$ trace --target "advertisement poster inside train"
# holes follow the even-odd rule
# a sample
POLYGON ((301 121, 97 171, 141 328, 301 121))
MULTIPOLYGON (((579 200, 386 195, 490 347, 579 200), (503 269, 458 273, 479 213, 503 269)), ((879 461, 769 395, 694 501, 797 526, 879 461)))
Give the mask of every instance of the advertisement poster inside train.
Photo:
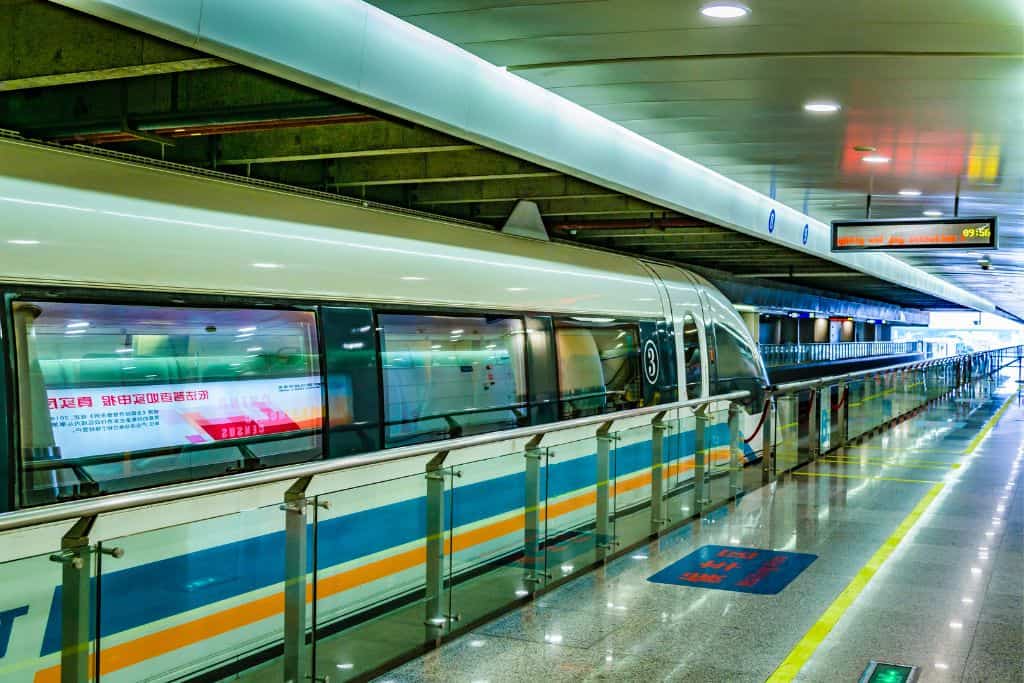
POLYGON ((54 441, 64 459, 123 452, 149 450, 295 432, 318 427, 322 418, 321 382, 318 376, 180 384, 164 384, 46 391, 54 441))

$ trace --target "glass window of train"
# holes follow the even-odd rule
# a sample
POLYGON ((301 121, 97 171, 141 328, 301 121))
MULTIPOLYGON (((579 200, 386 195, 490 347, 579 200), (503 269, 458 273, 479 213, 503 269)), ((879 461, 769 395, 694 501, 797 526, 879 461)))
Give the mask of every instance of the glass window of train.
POLYGON ((686 391, 687 398, 696 398, 701 395, 702 373, 703 354, 702 354, 698 328, 694 317, 689 314, 685 314, 683 324, 683 342, 684 364, 686 376, 686 391))
POLYGON ((760 378, 760 372, 754 356, 754 352, 745 339, 730 327, 719 323, 714 322, 714 336, 716 341, 717 353, 716 362, 717 366, 718 386, 715 393, 721 393, 732 390, 737 385, 729 380, 741 378, 760 378))
POLYGON ((12 305, 16 355, 22 503, 31 504, 211 476, 248 468, 314 459, 321 456, 322 398, 315 314, 307 311, 218 309, 78 303, 14 301, 12 305))
POLYGON ((389 447, 476 434, 524 425, 528 422, 524 354, 524 326, 521 318, 493 316, 462 316, 395 314, 380 314, 377 321, 380 331, 385 407, 385 442, 389 447))
POLYGON ((587 324, 574 321, 557 321, 556 326, 556 342, 561 410, 564 419, 618 411, 636 407, 642 403, 642 386, 639 368, 639 335, 637 326, 630 324, 587 324))

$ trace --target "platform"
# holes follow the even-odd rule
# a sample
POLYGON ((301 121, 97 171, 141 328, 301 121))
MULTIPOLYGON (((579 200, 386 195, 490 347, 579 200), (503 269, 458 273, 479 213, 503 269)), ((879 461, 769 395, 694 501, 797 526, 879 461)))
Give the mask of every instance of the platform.
POLYGON ((1024 681, 1024 573, 1024 499, 1019 495, 1024 415, 1015 383, 982 382, 973 394, 952 398, 836 456, 828 456, 686 526, 457 639, 376 680, 383 682, 543 680, 702 681, 857 681, 871 660, 920 666, 920 681, 1024 681), (703 546, 772 549, 817 557, 775 595, 650 582, 649 578, 703 546))

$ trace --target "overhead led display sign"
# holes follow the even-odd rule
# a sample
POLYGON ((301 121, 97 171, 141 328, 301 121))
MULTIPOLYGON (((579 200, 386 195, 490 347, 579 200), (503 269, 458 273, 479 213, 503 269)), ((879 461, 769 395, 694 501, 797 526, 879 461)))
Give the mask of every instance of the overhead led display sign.
POLYGON ((877 220, 832 221, 832 252, 955 249, 981 250, 998 248, 996 217, 975 217, 973 218, 877 220))

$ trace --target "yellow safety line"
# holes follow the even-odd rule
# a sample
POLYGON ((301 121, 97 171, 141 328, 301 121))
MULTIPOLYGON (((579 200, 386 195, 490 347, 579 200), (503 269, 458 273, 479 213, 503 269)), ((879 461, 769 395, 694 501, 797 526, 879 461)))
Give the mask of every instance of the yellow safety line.
POLYGON ((854 578, 826 610, 819 620, 811 627, 771 676, 767 679, 767 683, 777 683, 792 681, 813 655, 823 641, 868 584, 881 566, 891 555, 945 485, 936 483, 893 533, 859 571, 854 578))
MULTIPOLYGON (((959 467, 959 463, 952 462, 944 460, 936 460, 909 458, 905 460, 898 460, 899 455, 891 458, 885 458, 880 456, 862 455, 856 455, 836 454, 821 456, 825 459, 829 459, 848 460, 861 462, 889 464, 908 464, 933 465, 951 467, 959 467)), ((957 455, 958 459, 962 455, 957 455)))
POLYGON ((909 469, 931 469, 940 470, 957 469, 961 467, 959 463, 945 464, 923 463, 884 461, 877 460, 875 461, 850 458, 822 458, 821 462, 834 465, 858 465, 890 467, 895 467, 909 469))
MULTIPOLYGON (((937 449, 921 448, 907 448, 901 451, 911 455, 922 454, 936 455, 963 456, 963 451, 946 451, 937 449)), ((880 446, 868 444, 860 444, 862 445, 850 446, 845 447, 847 451, 855 451, 860 449, 882 451, 900 451, 902 447, 898 445, 886 446, 880 446)))
POLYGON ((981 430, 972 440, 968 445, 963 452, 964 456, 972 453, 992 429, 1009 407, 1016 394, 1010 394, 998 411, 986 423, 981 430))
POLYGON ((875 476, 871 475, 857 475, 834 473, 806 472, 798 471, 791 474, 795 476, 853 479, 870 480, 887 481, 907 483, 933 484, 942 483, 932 480, 923 480, 899 478, 875 476))

